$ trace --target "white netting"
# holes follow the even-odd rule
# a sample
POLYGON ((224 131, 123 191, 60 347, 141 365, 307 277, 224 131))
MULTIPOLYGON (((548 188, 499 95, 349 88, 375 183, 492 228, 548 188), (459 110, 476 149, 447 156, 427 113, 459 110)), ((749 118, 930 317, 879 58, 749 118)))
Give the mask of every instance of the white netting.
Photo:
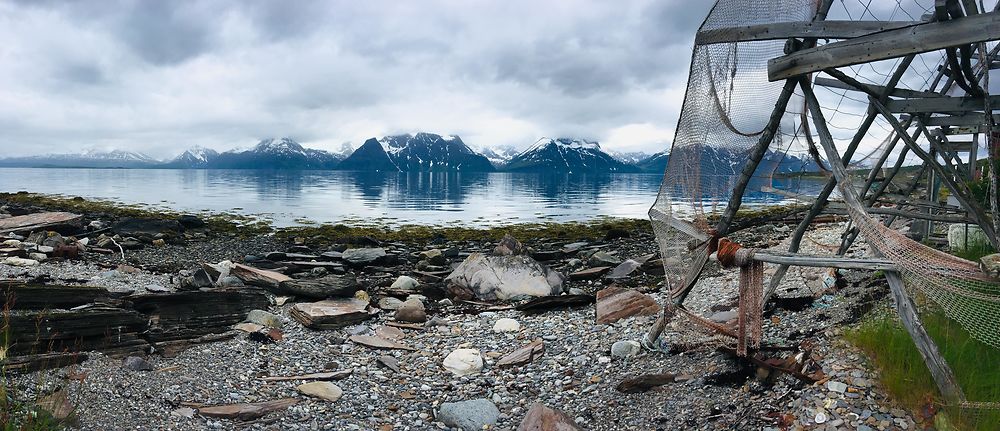
MULTIPOLYGON (((677 130, 659 194, 650 215, 662 254, 669 287, 679 294, 688 271, 702 257, 718 216, 726 207, 752 148, 757 144, 786 82, 768 82, 767 60, 784 55, 785 40, 771 40, 696 45, 692 56, 689 80, 677 130)), ((922 292, 977 339, 1000 349, 1000 284, 980 271, 977 264, 920 244, 887 225, 887 215, 870 214, 863 195, 856 205, 845 206, 853 224, 871 247, 898 266, 909 289, 922 292)), ((850 161, 852 168, 887 159, 886 167, 917 161, 893 133, 893 126, 879 115, 870 120, 868 99, 863 93, 826 86, 815 86, 826 122, 841 153, 867 121, 871 125, 850 161)), ((819 155, 808 155, 811 141, 819 142, 813 125, 804 120, 804 101, 798 90, 789 100, 769 151, 745 190, 752 194, 765 185, 775 185, 778 180, 771 178, 781 161, 792 154, 827 164, 819 155)), ((813 20, 819 3, 811 0, 764 1, 760 0, 719 0, 703 24, 700 31, 783 22, 813 20)), ((871 3, 835 1, 828 19, 869 20, 920 20, 922 15, 933 11, 933 1, 897 2, 891 12, 871 10, 871 3)), ((916 56, 899 80, 895 88, 924 91, 954 88, 949 79, 934 78, 944 55, 939 51, 916 56)), ((840 68, 847 75, 867 84, 886 85, 902 58, 840 68)), ((850 183, 838 183, 839 194, 857 193, 869 174, 853 169, 850 183)), ((919 175, 915 179, 885 181, 888 191, 895 194, 913 190, 919 175)), ((783 179, 780 187, 790 192, 801 191, 797 182, 783 179)))

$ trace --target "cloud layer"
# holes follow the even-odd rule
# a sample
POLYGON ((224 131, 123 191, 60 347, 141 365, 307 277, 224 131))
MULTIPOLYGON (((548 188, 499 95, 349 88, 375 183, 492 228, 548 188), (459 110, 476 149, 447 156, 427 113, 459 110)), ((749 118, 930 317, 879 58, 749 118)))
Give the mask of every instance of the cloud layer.
POLYGON ((7 155, 100 148, 132 149, 166 157, 194 144, 221 149, 250 145, 261 137, 290 136, 313 147, 335 149, 348 141, 359 143, 369 136, 422 131, 459 134, 473 146, 511 145, 524 147, 541 136, 573 136, 599 140, 610 149, 658 151, 666 148, 672 137, 683 93, 694 33, 711 2, 636 0, 622 1, 534 1, 474 2, 451 0, 410 2, 374 1, 219 2, 215 1, 0 2, 0 124, 0 140, 7 155))

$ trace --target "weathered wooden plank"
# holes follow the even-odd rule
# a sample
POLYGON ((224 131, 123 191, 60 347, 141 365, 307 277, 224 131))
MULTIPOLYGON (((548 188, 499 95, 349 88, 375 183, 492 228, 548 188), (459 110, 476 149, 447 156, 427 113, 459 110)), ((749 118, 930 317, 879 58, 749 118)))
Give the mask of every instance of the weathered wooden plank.
POLYGON ((886 271, 885 275, 890 285, 890 291, 894 301, 896 310, 904 327, 910 335, 921 356, 932 375, 942 395, 949 401, 965 401, 965 396, 950 367, 940 354, 934 341, 930 338, 919 319, 915 306, 907 295, 901 276, 896 271, 886 271))
POLYGON ((911 54, 917 54, 955 46, 991 40, 1000 39, 1000 13, 992 12, 948 21, 926 23, 859 37, 802 50, 780 57, 768 61, 768 80, 775 81, 826 69, 901 57, 911 54))
MULTIPOLYGON (((935 98, 920 98, 896 100, 890 100, 885 102, 886 109, 893 113, 934 113, 957 112, 980 111, 984 110, 984 102, 983 98, 973 97, 939 97, 935 98)), ((991 106, 997 106, 1000 102, 1000 95, 994 95, 989 97, 989 102, 991 106)), ((984 120, 985 120, 985 114, 977 114, 984 120)))
MULTIPOLYGON (((889 92, 889 96, 895 97, 912 98, 939 98, 944 96, 934 92, 920 91, 905 89, 895 88, 889 92)), ((817 77, 813 80, 815 85, 831 88, 843 89, 857 91, 863 91, 860 89, 836 79, 832 79, 823 77, 817 77)), ((885 94, 886 89, 883 85, 863 84, 869 91, 864 92, 868 93, 885 94)))
MULTIPOLYGON (((943 116, 926 117, 922 123, 929 127, 936 126, 976 126, 985 125, 987 117, 984 113, 980 112, 978 113, 969 113, 961 115, 943 116)), ((993 114, 994 121, 1000 122, 1000 114, 993 114)))
POLYGON ((797 21, 733 27, 700 31, 696 35, 695 44, 699 45, 757 40, 769 40, 797 38, 849 39, 884 31, 922 24, 918 21, 894 21, 890 22, 872 21, 830 20, 832 21, 797 21))

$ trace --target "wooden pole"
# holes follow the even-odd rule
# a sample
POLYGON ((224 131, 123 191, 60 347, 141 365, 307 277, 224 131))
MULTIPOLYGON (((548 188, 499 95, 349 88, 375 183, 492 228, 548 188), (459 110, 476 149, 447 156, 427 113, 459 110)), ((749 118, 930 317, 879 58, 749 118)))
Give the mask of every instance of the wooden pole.
MULTIPOLYGON (((896 271, 885 271, 902 322, 913 340, 936 382, 943 396, 950 401, 962 401, 964 397, 951 369, 940 355, 935 345, 921 325, 914 306, 907 295, 901 279, 896 271)), ((864 210, 856 191, 850 185, 848 174, 843 165, 825 121, 820 105, 807 82, 802 79, 801 86, 808 107, 812 115, 822 145, 831 164, 831 169, 839 184, 843 198, 850 208, 864 210)), ((877 107, 881 107, 880 112, 885 108, 876 100, 871 100, 877 107)), ((896 132, 908 137, 905 133, 897 128, 896 132)))

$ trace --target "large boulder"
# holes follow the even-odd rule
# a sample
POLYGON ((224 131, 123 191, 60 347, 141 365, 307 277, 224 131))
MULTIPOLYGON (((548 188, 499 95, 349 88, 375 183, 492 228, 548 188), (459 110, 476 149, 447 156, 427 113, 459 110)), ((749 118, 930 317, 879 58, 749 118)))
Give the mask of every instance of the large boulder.
POLYGON ((446 279, 450 291, 457 296, 475 297, 481 300, 505 300, 518 296, 544 296, 560 294, 562 290, 563 278, 561 274, 539 263, 528 255, 488 255, 480 253, 473 253, 454 270, 446 279))
POLYGON ((387 260, 387 254, 384 248, 356 248, 354 249, 347 249, 342 254, 342 259, 352 266, 359 267, 381 264, 387 260))

